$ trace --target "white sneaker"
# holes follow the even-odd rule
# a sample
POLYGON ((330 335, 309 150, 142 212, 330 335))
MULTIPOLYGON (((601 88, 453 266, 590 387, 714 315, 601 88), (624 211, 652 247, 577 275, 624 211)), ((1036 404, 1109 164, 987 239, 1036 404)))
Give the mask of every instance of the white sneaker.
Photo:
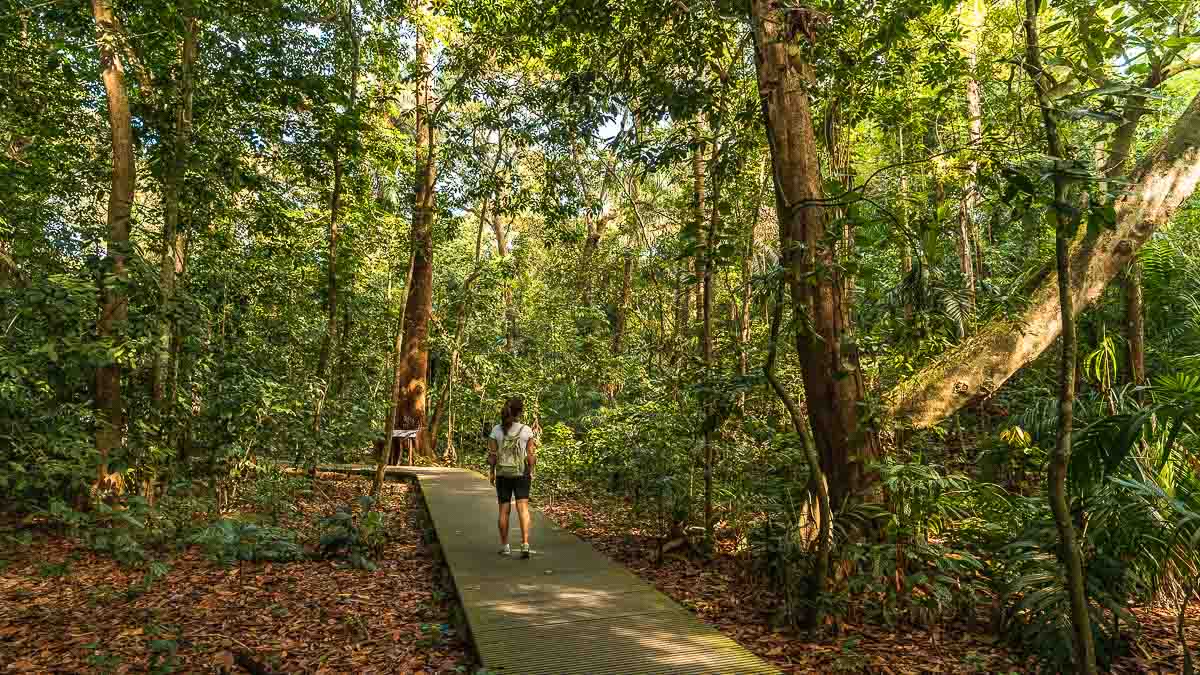
POLYGON ((499 555, 506 556, 511 555, 511 549, 510 545, 506 544, 499 550, 499 555))
POLYGON ((531 556, 531 550, 529 544, 526 543, 521 545, 521 559, 529 559, 531 556))

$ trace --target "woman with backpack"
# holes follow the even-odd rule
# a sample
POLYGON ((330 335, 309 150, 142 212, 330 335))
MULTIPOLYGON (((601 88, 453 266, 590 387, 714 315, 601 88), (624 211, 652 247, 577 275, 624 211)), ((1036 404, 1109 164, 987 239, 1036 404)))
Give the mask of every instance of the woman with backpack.
POLYGON ((499 553, 506 556, 512 553, 508 542, 510 501, 515 497, 522 538, 521 557, 527 560, 530 556, 529 539, 530 520, 529 497, 533 471, 536 461, 535 447, 537 443, 533 429, 519 421, 523 414, 523 400, 515 396, 506 402, 501 411, 501 423, 494 427, 489 438, 489 450, 490 480, 496 486, 499 505, 499 530, 501 546, 499 553))

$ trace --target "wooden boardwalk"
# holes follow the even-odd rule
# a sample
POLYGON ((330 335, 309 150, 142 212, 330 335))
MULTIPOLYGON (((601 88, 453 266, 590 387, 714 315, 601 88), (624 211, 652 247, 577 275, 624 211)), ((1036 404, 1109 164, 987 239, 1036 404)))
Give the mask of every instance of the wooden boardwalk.
MULTIPOLYGON (((531 539, 533 555, 529 560, 498 555, 495 490, 482 475, 463 469, 388 467, 389 475, 417 479, 464 610, 470 634, 481 662, 489 672, 540 675, 643 673, 697 674, 701 673, 750 674, 779 672, 598 551, 533 509, 531 539)), ((373 472, 373 466, 321 466, 322 471, 373 472)), ((519 549, 520 535, 514 508, 509 540, 519 549)))

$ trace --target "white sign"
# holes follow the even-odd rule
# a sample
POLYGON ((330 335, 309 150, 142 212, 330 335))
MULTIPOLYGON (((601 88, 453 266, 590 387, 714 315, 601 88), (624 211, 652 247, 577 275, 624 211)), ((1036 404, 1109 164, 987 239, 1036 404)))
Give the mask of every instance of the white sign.
POLYGON ((398 429, 393 431, 392 438, 415 438, 419 430, 400 430, 398 429))

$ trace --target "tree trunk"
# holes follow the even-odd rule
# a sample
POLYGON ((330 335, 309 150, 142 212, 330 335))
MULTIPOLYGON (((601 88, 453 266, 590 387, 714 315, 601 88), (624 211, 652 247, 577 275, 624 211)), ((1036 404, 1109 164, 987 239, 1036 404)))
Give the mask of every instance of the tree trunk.
MULTIPOLYGON (((970 342, 961 344, 890 392, 890 412, 901 422, 920 428, 933 426, 979 396, 993 392, 1022 367, 1043 353, 1060 336, 1062 325, 1055 272, 1049 268, 1039 275, 1024 295, 1031 301, 1017 318, 994 320, 980 330, 970 342)), ((1200 97, 1196 98, 1131 177, 1129 189, 1115 202, 1116 226, 1085 242, 1075 243, 1070 254, 1072 309, 1076 316, 1097 299, 1159 226, 1166 224, 1179 206, 1192 195, 1200 181, 1200 97)))
MULTIPOLYGON (((120 42, 121 28, 109 0, 92 0, 93 15, 97 28, 102 79, 105 87, 111 132, 112 159, 112 177, 107 214, 108 236, 105 270, 101 278, 99 316, 96 329, 99 338, 109 352, 112 343, 121 341, 128 310, 127 301, 122 287, 127 278, 126 261, 129 245, 131 210, 135 192, 136 176, 130 106, 124 82, 124 72, 121 56, 115 48, 120 42)), ((103 487, 108 479, 108 462, 112 452, 123 445, 124 415, 120 365, 106 355, 106 363, 97 369, 95 385, 95 402, 98 414, 95 442, 99 457, 96 486, 103 487)))
POLYGON ((154 358, 151 376, 152 396, 161 417, 173 406, 178 325, 174 306, 177 279, 184 269, 184 238, 179 228, 181 192, 190 152, 192 119, 193 69, 198 47, 199 24, 196 18, 190 16, 186 21, 186 30, 180 56, 180 79, 177 92, 174 137, 170 158, 164 178, 163 194, 164 212, 160 265, 160 299, 161 305, 159 319, 160 342, 154 358), (171 396, 167 396, 169 383, 171 396))
POLYGON ((829 484, 831 499, 837 504, 864 493, 876 482, 866 466, 878 456, 878 445, 873 431, 860 427, 859 408, 865 392, 856 349, 848 338, 849 318, 844 304, 845 290, 836 258, 836 246, 827 237, 825 212, 818 204, 824 198, 807 86, 812 79, 811 66, 804 60, 803 47, 790 38, 790 26, 804 21, 806 9, 776 10, 771 0, 752 0, 751 12, 755 37, 759 89, 762 100, 764 122, 773 163, 781 246, 795 316, 804 317, 795 337, 814 437, 829 484))
POLYGON ((979 84, 975 76, 979 37, 984 24, 987 8, 986 3, 976 0, 972 4, 972 17, 970 25, 966 27, 970 35, 967 56, 969 73, 966 85, 966 98, 968 117, 968 135, 970 146, 970 157, 963 197, 960 203, 959 220, 960 238, 968 242, 967 250, 973 259, 965 261, 974 265, 966 267, 960 259, 971 310, 975 310, 976 279, 984 277, 984 267, 982 261, 982 245, 974 221, 980 202, 978 154, 982 151, 982 102, 979 84))
MULTIPOLYGON (((317 379, 325 379, 332 354, 337 349, 339 288, 337 275, 338 247, 340 239, 340 215, 344 168, 341 151, 342 141, 339 131, 335 130, 331 142, 331 150, 333 166, 333 183, 330 200, 327 282, 327 327, 320 351, 317 372, 317 379)), ((360 44, 351 4, 345 17, 345 27, 351 42, 352 58, 351 82, 347 115, 353 115, 356 104, 360 62, 360 44)), ((326 397, 324 392, 318 399, 314 417, 314 430, 320 430, 322 405, 326 397)), ((330 384, 324 384, 324 391, 330 391, 330 384)))
MULTIPOLYGON (((516 317, 513 305, 513 298, 511 286, 507 281, 503 292, 504 312, 505 350, 511 351, 514 347, 516 336, 516 317)), ((498 254, 501 259, 506 258, 509 252, 509 241, 507 228, 503 226, 499 218, 498 209, 493 209, 492 222, 492 227, 497 243, 498 254)))
MULTIPOLYGON (((702 295, 701 310, 702 314, 701 337, 702 355, 705 371, 705 379, 711 382, 714 361, 713 356, 712 314, 713 310, 713 278, 715 237, 720 225, 720 180, 714 175, 713 203, 709 225, 703 239, 702 258, 698 262, 702 267, 701 289, 702 295)), ((716 422, 713 401, 705 400, 703 437, 704 459, 704 496, 706 548, 711 551, 715 541, 712 486, 715 461, 713 439, 716 422)), ((717 165, 716 156, 719 145, 714 141, 714 170, 717 165)), ((696 186, 702 190, 703 180, 702 175, 696 186)), ((702 399, 710 399, 710 395, 704 395, 702 399)))
POLYGON ((1146 383, 1145 359, 1143 290, 1142 283, 1142 268, 1135 254, 1123 276, 1123 286, 1125 306, 1125 326, 1129 352, 1128 357, 1128 380, 1137 387, 1146 383))
POLYGON ((622 351, 622 342, 624 335, 626 323, 626 315, 631 298, 633 269, 635 260, 632 252, 627 252, 624 257, 622 289, 615 316, 611 351, 613 355, 620 355, 622 351))
MULTIPOLYGON (((1145 336, 1141 264, 1135 254, 1121 278, 1123 300, 1125 305, 1125 334, 1128 351, 1127 366, 1129 381, 1137 386, 1145 382, 1145 336)), ((1106 150, 1107 159, 1104 164, 1104 178, 1110 180, 1123 176, 1127 170, 1137 129, 1146 110, 1146 97, 1133 95, 1126 104, 1123 116, 1124 122, 1116 129, 1111 146, 1106 150)), ((1154 64, 1150 73, 1141 86, 1151 89, 1157 87, 1163 80, 1161 64, 1154 64)))
POLYGON ((706 201, 705 168, 704 150, 706 145, 698 129, 693 136, 695 147, 692 164, 693 176, 692 227, 699 249, 691 261, 692 271, 697 280, 689 289, 689 295, 695 297, 696 317, 697 323, 703 323, 705 314, 703 294, 704 258, 704 248, 706 241, 704 230, 706 201))
MULTIPOLYGON (((585 201, 585 212, 584 216, 586 232, 586 237, 580 263, 580 283, 582 306, 590 307, 592 303, 593 259, 598 249, 611 216, 601 213, 598 217, 594 214, 591 204, 587 203, 588 197, 588 187, 582 171, 582 163, 577 143, 573 141, 571 147, 572 155, 580 186, 581 194, 585 201)), ((606 191, 602 188, 599 198, 602 210, 606 191)))
MULTIPOLYGON (((344 390, 350 369, 349 365, 351 356, 351 337, 354 325, 353 326, 352 304, 347 296, 342 303, 342 318, 340 324, 340 332, 337 342, 339 346, 339 353, 333 376, 333 384, 329 398, 335 398, 344 390)), ((347 288, 353 288, 355 278, 352 274, 347 288)))
MULTIPOLYGON (((1076 320, 1072 283, 1070 242, 1074 235, 1072 219, 1066 210, 1069 183, 1066 174, 1057 173, 1053 176, 1054 204, 1064 207, 1055 209, 1055 242, 1057 273, 1057 285, 1062 333, 1058 422, 1056 445, 1049 462, 1049 499, 1059 535, 1059 557, 1066 571, 1073 635, 1076 671, 1084 675, 1091 675, 1097 672, 1086 590, 1086 582, 1072 514, 1069 506, 1066 482, 1071 449, 1077 351, 1076 320)), ((1067 159, 1065 145, 1060 137, 1053 107, 1048 95, 1048 84, 1041 63, 1037 24, 1038 0, 1026 0, 1025 30, 1027 46, 1025 66, 1035 88, 1046 134, 1048 155, 1063 161, 1067 159)))
POLYGON ((815 491, 818 505, 819 525, 816 556, 813 568, 813 581, 806 624, 810 627, 819 626, 821 619, 821 608, 820 595, 825 592, 830 565, 832 515, 830 495, 826 477, 820 466, 820 460, 809 427, 793 399, 775 375, 775 366, 778 347, 778 339, 783 310, 783 292, 776 301, 771 322, 768 355, 764 373, 771 387, 788 411, 793 428, 801 445, 815 491))
MULTIPOLYGON (((397 424, 411 425, 404 428, 426 430, 426 399, 429 358, 428 347, 429 322, 432 311, 433 276, 433 246, 432 223, 436 198, 436 174, 434 148, 434 122, 432 118, 431 93, 432 62, 428 35, 422 30, 417 30, 416 59, 419 72, 416 95, 414 204, 412 220, 412 244, 413 260, 412 281, 408 293, 405 312, 405 335, 400 362, 401 385, 397 413, 397 424)), ((429 457, 431 453, 426 433, 418 433, 421 456, 429 457)))
MULTIPOLYGON (((397 445, 393 439, 393 432, 397 427, 397 411, 399 406, 402 378, 401 360, 403 352, 406 303, 401 309, 401 313, 396 329, 393 352, 393 374, 389 407, 384 423, 384 437, 376 459, 377 467, 371 493, 372 497, 379 497, 386 472, 386 467, 390 460, 393 452, 393 446, 397 445)), ((411 255, 406 272, 405 291, 407 292, 412 283, 414 259, 411 255)))

